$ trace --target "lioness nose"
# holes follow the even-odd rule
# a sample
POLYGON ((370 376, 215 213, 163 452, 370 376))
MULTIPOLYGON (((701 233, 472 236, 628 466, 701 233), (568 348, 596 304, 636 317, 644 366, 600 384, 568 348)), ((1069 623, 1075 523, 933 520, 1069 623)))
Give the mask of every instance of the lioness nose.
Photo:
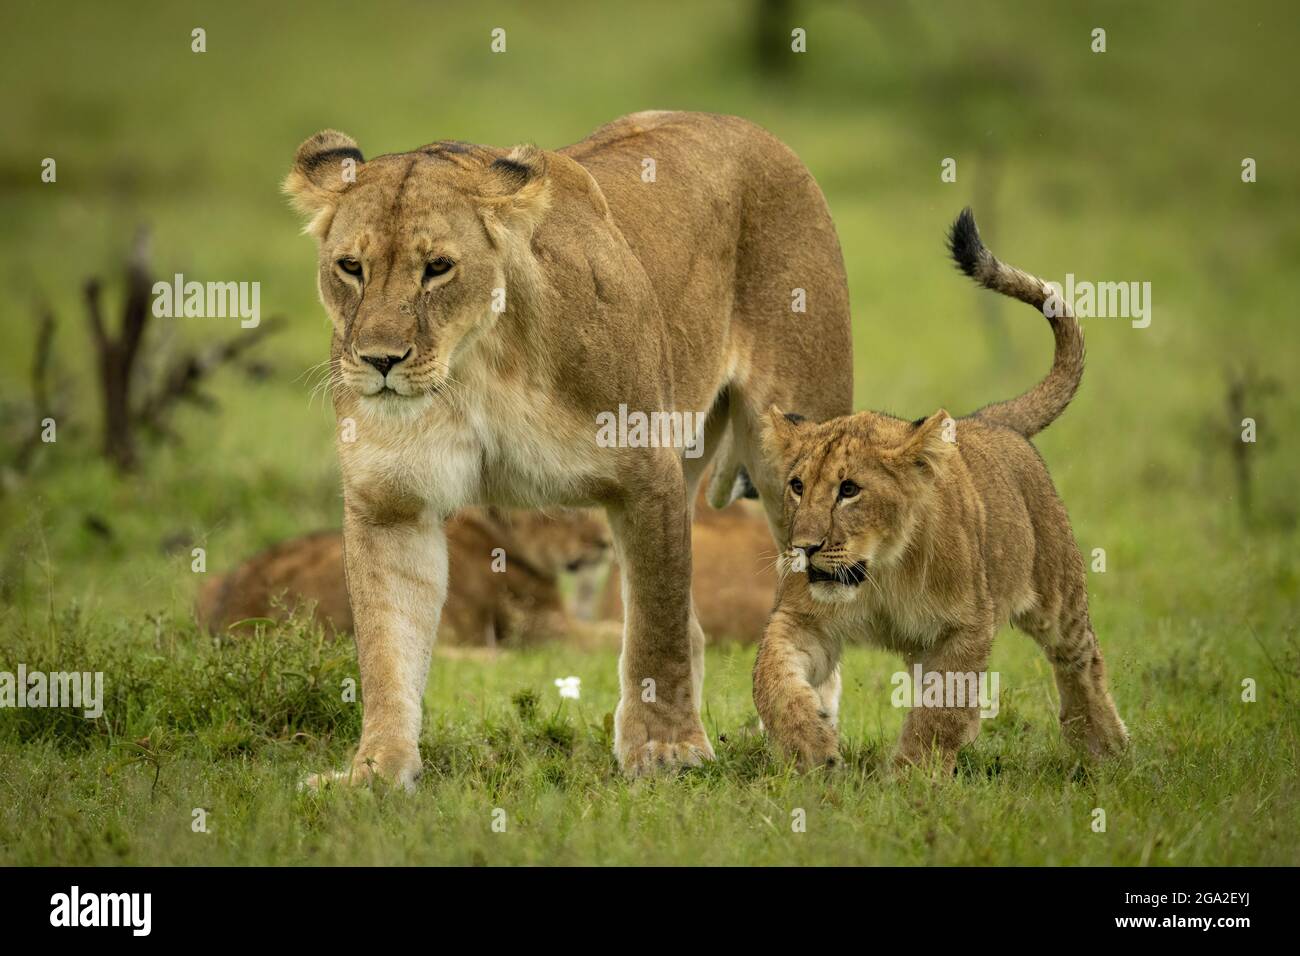
POLYGON ((369 355, 362 355, 361 358, 380 372, 381 376, 386 376, 389 370, 394 366, 402 361, 411 353, 409 349, 402 355, 391 354, 369 355))
POLYGON ((823 548, 825 542, 814 543, 794 544, 794 548, 803 551, 806 557, 811 558, 817 552, 823 548))

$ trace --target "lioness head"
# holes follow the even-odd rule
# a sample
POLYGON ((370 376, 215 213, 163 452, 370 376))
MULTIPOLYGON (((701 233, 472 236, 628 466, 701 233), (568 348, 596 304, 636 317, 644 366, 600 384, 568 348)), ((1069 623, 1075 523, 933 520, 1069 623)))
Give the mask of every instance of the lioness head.
POLYGON ((381 156, 367 162, 353 139, 328 129, 309 138, 299 148, 284 188, 298 208, 311 217, 307 229, 319 242, 318 292, 333 321, 338 382, 368 403, 393 405, 428 396, 446 386, 462 350, 504 310, 508 274, 547 208, 546 158, 534 147, 517 147, 507 154, 461 143, 437 143, 409 153, 381 156))
POLYGON ((859 585, 874 571, 896 561, 904 552, 919 509, 925 507, 931 486, 953 450, 948 413, 942 409, 915 424, 868 411, 816 425, 772 408, 764 432, 764 450, 785 477, 783 520, 792 548, 786 559, 790 571, 806 570, 813 598, 831 603, 852 600, 859 585))

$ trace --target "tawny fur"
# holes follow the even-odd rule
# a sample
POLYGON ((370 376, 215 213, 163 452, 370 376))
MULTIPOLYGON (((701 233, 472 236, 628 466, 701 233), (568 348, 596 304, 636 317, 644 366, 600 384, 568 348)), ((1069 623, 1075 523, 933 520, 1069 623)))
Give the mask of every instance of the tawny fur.
MULTIPOLYGON (((448 645, 519 647, 551 640, 563 640, 576 646, 609 646, 617 642, 617 629, 611 624, 580 621, 567 612, 560 585, 560 575, 608 564, 610 543, 607 526, 596 513, 561 508, 549 514, 469 508, 450 519, 447 528, 450 573, 447 598, 437 640, 448 645)), ((350 633, 354 627, 345 582, 342 533, 337 531, 320 531, 275 545, 203 586, 195 608, 201 624, 215 633, 247 634, 253 625, 237 626, 248 619, 282 620, 300 608, 311 607, 314 619, 330 634, 350 633)))
MULTIPOLYGON (((1065 736, 1093 754, 1110 754, 1126 745, 1127 733, 1108 691, 1102 656, 1090 621, 1084 566, 1065 511, 1043 461, 1027 439, 1058 416, 1077 389, 1083 366, 1082 335, 1069 311, 1051 318, 1056 344, 1053 366, 1045 380, 1023 395, 954 421, 944 409, 916 423, 869 411, 818 424, 793 421, 775 408, 770 412, 765 445, 785 476, 784 519, 791 543, 812 570, 784 574, 772 616, 758 651, 754 676, 754 700, 770 738, 804 769, 837 761, 838 662, 843 641, 863 638, 902 654, 909 670, 918 662, 926 673, 978 674, 985 671, 995 633, 1007 621, 1036 638, 1052 664, 1060 696, 1060 720, 1065 736)), ((970 706, 914 707, 907 713, 895 765, 929 764, 951 774, 959 748, 979 734, 979 703, 970 706)), ((957 263, 985 285, 1040 307, 1045 300, 1043 281, 998 263, 981 244, 968 210, 953 227, 952 246, 957 263)))
MULTIPOLYGON (((693 599, 698 619, 710 643, 719 642, 755 643, 761 636, 771 612, 776 588, 777 553, 761 505, 754 501, 741 499, 719 511, 711 508, 704 503, 705 488, 702 484, 697 500, 691 538, 693 599)), ((602 617, 612 620, 622 620, 622 604, 618 567, 614 564, 607 578, 601 608, 602 617)))
POLYGON ((798 403, 810 417, 827 418, 851 410, 852 365, 847 283, 835 231, 821 191, 798 157, 771 135, 742 119, 705 114, 644 111, 613 122, 565 150, 499 149, 446 141, 365 161, 355 142, 335 130, 318 133, 300 147, 285 186, 319 245, 317 284, 334 329, 331 351, 344 504, 345 557, 364 701, 362 738, 351 769, 337 777, 357 784, 376 774, 410 787, 421 768, 418 748, 422 695, 448 578, 445 517, 466 506, 605 506, 623 571, 626 616, 613 750, 631 776, 698 763, 713 755, 700 715, 704 635, 691 609, 690 511, 701 474, 716 459, 710 502, 725 505, 747 470, 779 539, 781 480, 758 450, 762 416, 768 405, 798 403), (703 455, 688 458, 681 447, 598 447, 596 415, 631 410, 705 415, 703 455), (805 311, 790 308, 795 289, 804 290, 805 311))

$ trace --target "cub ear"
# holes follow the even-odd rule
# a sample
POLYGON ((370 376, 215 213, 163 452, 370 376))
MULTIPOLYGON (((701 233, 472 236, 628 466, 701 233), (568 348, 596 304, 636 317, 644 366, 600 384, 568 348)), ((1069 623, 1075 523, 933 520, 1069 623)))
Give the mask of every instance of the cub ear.
POLYGON ((313 217, 313 224, 307 228, 312 231, 322 212, 333 208, 341 194, 355 182, 357 172, 366 160, 353 138, 334 130, 323 130, 310 137, 299 146, 291 169, 283 184, 283 189, 298 210, 313 217))
POLYGON ((762 436, 762 445, 764 453, 770 460, 783 465, 791 459, 800 441, 800 433, 804 420, 803 416, 793 413, 786 413, 773 404, 768 410, 762 436))
POLYGON ((940 408, 934 414, 915 423, 915 430, 898 452, 898 457, 915 466, 928 475, 941 475, 951 455, 955 453, 957 438, 957 423, 944 408, 940 408))
POLYGON ((493 161, 487 168, 480 198, 489 230, 495 238, 503 238, 498 231, 503 228, 529 239, 549 208, 550 193, 547 161, 543 151, 532 145, 520 145, 513 148, 508 154, 493 161))

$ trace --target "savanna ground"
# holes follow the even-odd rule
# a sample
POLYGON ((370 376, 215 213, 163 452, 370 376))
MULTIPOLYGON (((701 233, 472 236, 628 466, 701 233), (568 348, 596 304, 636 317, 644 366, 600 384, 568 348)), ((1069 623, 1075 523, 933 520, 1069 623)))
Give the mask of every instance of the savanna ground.
MULTIPOLYGON (((1295 19, 1286 4, 1052 4, 797 4, 790 17, 810 38, 786 75, 763 81, 753 66, 749 3, 517 6, 184 4, 8 4, 3 58, 6 136, 0 139, 4 458, 32 420, 25 387, 37 300, 48 300, 60 318, 55 359, 68 411, 25 475, 7 469, 0 498, 0 669, 104 670, 107 711, 98 722, 51 710, 0 710, 0 862, 11 864, 706 863, 1300 864, 1296 480, 1297 260, 1298 256, 1295 19), (1081 767, 1058 741, 1051 671, 1026 636, 1005 632, 994 655, 1003 701, 949 782, 892 781, 881 774, 903 715, 889 704, 894 657, 857 648, 845 660, 844 771, 800 778, 768 757, 754 732, 749 647, 709 651, 705 717, 719 760, 680 778, 628 784, 615 771, 608 732, 617 689, 613 656, 556 647, 487 659, 437 657, 426 696, 425 771, 417 792, 297 792, 304 773, 344 764, 359 732, 359 708, 338 699, 356 654, 293 624, 240 644, 214 644, 193 626, 190 547, 203 546, 215 571, 280 538, 339 522, 340 502, 328 403, 310 402, 308 369, 325 358, 329 326, 314 296, 315 253, 277 191, 297 143, 322 126, 347 130, 369 155, 444 138, 562 146, 614 116, 645 108, 701 109, 746 115, 791 143, 821 181, 840 231, 853 295, 858 404, 919 416, 940 406, 963 411, 1023 389, 1048 367, 1051 337, 1028 309, 975 291, 943 258, 942 232, 962 205, 975 205, 987 242, 1006 260, 1051 278, 1152 282, 1152 325, 1086 320, 1090 364, 1075 405, 1038 442, 1068 504, 1083 551, 1105 549, 1106 571, 1090 575, 1093 614, 1120 709, 1133 735, 1132 755, 1101 767, 1081 767), (285 314, 290 327, 258 349, 269 376, 224 369, 212 385, 221 410, 181 409, 174 422, 183 443, 147 446, 139 473, 120 478, 97 456, 98 415, 79 287, 89 273, 116 275, 134 227, 150 223, 158 274, 262 283, 262 315, 285 314), (1239 423, 1226 407, 1226 380, 1250 365, 1259 442, 1246 447, 1254 504, 1241 508, 1239 423), (560 700, 554 678, 581 676, 581 700, 560 700), (489 30, 507 28, 507 53, 489 53, 489 30), (192 27, 207 29, 208 53, 190 52, 192 27), (57 183, 40 183, 40 161, 57 158, 57 183), (1107 52, 1090 52, 1090 30, 1107 28, 1107 52), (1258 161, 1258 183, 1241 182, 1242 158, 1258 161), (957 183, 939 181, 944 157, 957 159, 957 183), (208 833, 193 832, 194 809, 205 810, 208 833)), ((234 333, 232 320, 155 320, 150 354, 234 333)))

